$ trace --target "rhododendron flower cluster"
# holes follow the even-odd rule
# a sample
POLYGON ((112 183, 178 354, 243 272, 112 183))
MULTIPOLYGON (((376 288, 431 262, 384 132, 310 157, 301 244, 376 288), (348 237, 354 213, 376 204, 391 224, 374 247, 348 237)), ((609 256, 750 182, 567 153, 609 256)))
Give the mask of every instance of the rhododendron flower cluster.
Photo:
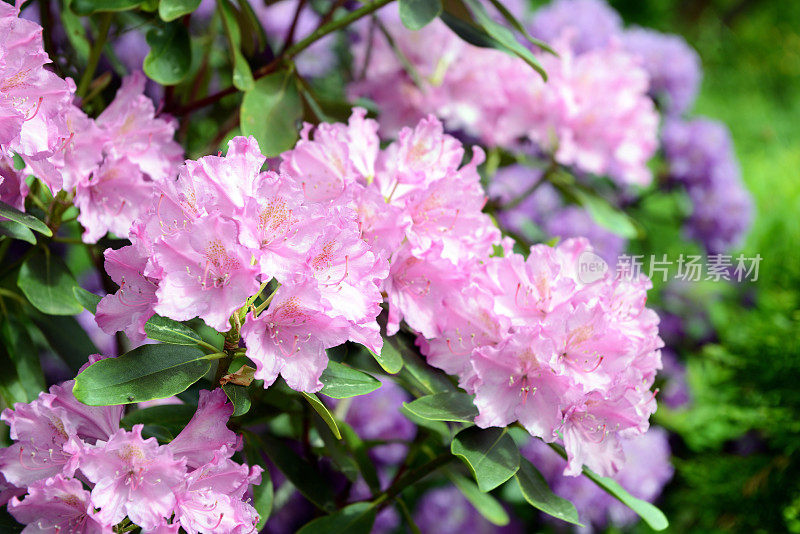
POLYGON ((570 238, 554 248, 543 245, 533 246, 527 259, 514 253, 487 261, 460 294, 446 297, 435 315, 438 334, 430 339, 418 338, 418 344, 430 363, 460 377, 460 385, 473 394, 480 413, 475 422, 480 427, 505 426, 517 421, 535 436, 551 442, 562 436, 570 459, 565 474, 577 477, 583 464, 605 475, 617 471, 625 459, 619 438, 646 432, 649 416, 656 409, 655 393, 649 390, 661 365, 657 314, 645 307, 646 291, 652 286, 646 278, 615 277, 609 272, 588 279, 580 266, 595 255, 586 240, 570 238))
POLYGON ((622 183, 648 184, 651 176, 645 164, 656 151, 658 119, 653 103, 647 95, 649 80, 638 59, 624 50, 619 42, 581 53, 573 47, 570 32, 566 32, 552 43, 561 55, 539 54, 539 59, 548 76, 547 83, 523 60, 493 49, 475 47, 462 41, 440 21, 434 21, 419 32, 410 31, 391 23, 392 40, 412 65, 420 80, 413 79, 391 45, 381 36, 370 36, 363 30, 355 52, 355 65, 361 65, 368 61, 367 77, 350 86, 351 95, 371 97, 381 108, 381 120, 390 126, 406 124, 429 112, 441 117, 451 129, 461 129, 490 145, 515 148, 525 139, 533 141, 539 150, 554 157, 557 162, 591 173, 608 175, 622 183), (437 43, 438 55, 429 54, 431 43, 437 43))
POLYGON ((141 425, 135 425, 130 431, 120 428, 123 406, 92 407, 79 403, 72 394, 73 380, 52 387, 31 403, 19 403, 2 413, 1 419, 9 425, 14 445, 0 450, 0 473, 8 486, 0 495, 15 519, 37 532, 109 533, 126 517, 147 532, 176 532, 179 526, 189 533, 253 532, 259 517, 246 498, 250 485, 260 483, 261 467, 238 464, 230 458, 240 447, 240 438, 225 426, 234 409, 222 390, 202 391, 197 411, 185 428, 169 444, 161 445, 153 438, 143 439, 141 425))

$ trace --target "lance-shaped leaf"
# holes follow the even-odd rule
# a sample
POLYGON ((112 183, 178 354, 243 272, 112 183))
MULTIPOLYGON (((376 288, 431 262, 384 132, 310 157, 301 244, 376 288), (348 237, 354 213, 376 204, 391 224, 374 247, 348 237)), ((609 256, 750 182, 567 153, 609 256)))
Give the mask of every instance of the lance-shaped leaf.
POLYGON ((463 392, 445 392, 422 397, 404 405, 409 411, 424 419, 435 421, 447 421, 471 423, 479 413, 473 402, 473 397, 463 392))
POLYGON ((225 392, 234 407, 234 411, 231 417, 237 417, 246 414, 250 409, 252 404, 249 395, 248 387, 231 383, 227 383, 222 386, 223 391, 225 392))
POLYGON ((441 0, 399 0, 399 13, 401 21, 406 28, 416 31, 420 30, 438 16, 442 11, 442 7, 441 0))
POLYGON ((403 361, 402 356, 398 350, 392 344, 385 340, 383 344, 381 352, 379 354, 368 349, 369 352, 381 367, 385 371, 390 374, 396 374, 403 368, 403 361))
POLYGON ((507 513, 501 504, 492 496, 488 493, 484 493, 477 487, 475 483, 462 476, 446 471, 447 476, 483 517, 492 523, 499 526, 503 526, 508 524, 510 519, 507 513))
POLYGON ((14 370, 5 369, 3 373, 13 374, 15 369, 20 385, 25 391, 28 401, 34 400, 45 388, 45 381, 39 360, 38 352, 31 339, 27 329, 15 316, 6 315, 0 323, 0 341, 2 341, 2 350, 6 351, 10 360, 13 364, 14 370))
POLYGON ((297 534, 338 534, 342 533, 353 534, 370 534, 377 511, 376 506, 371 503, 365 502, 360 502, 349 505, 334 513, 314 520, 302 527, 297 534))
POLYGON ((526 458, 521 458, 520 468, 515 476, 516 480, 525 499, 529 504, 547 514, 567 522, 582 526, 579 520, 577 511, 571 502, 554 494, 540 472, 526 458))
POLYGON ((334 417, 332 413, 327 408, 319 399, 317 396, 312 393, 301 392, 302 396, 308 401, 311 406, 323 420, 337 439, 342 439, 342 437, 334 417))
POLYGON ((156 344, 141 346, 119 357, 101 360, 91 365, 77 376, 73 392, 76 398, 85 404, 98 406, 124 404, 170 397, 182 392, 201 378, 210 369, 210 362, 201 350, 195 347, 175 345, 156 344))
POLYGON ((32 231, 26 226, 11 220, 0 221, 0 235, 24 241, 36 245, 36 238, 32 231))
POLYGON ((322 375, 320 379, 324 386, 320 393, 335 399, 340 399, 362 395, 369 393, 379 388, 381 385, 380 381, 368 374, 331 360, 322 375))
POLYGON ((4 217, 23 225, 46 236, 52 236, 52 232, 48 226, 43 222, 35 217, 26 213, 20 211, 4 202, 0 201, 0 217, 4 217))
POLYGON ((99 296, 86 290, 79 286, 73 286, 73 293, 76 299, 83 307, 94 315, 96 312, 97 306, 102 298, 99 296))
POLYGON ((232 77, 234 86, 241 91, 247 91, 252 90, 255 84, 252 72, 246 60, 241 51, 242 41, 237 12, 234 7, 228 0, 220 0, 218 4, 226 36, 227 36, 233 69, 233 73, 232 77))
MULTIPOLYGON (((664 530, 669 526, 669 522, 663 512, 651 503, 632 496, 614 480, 610 478, 601 476, 586 467, 583 467, 583 474, 605 491, 619 500, 637 514, 653 529, 659 531, 664 530)), ((564 447, 556 443, 547 444, 566 460, 567 456, 564 447)))
POLYGON ((310 501, 321 509, 329 513, 336 510, 333 492, 329 485, 320 483, 323 477, 319 471, 307 461, 299 456, 283 442, 269 436, 265 435, 258 438, 259 448, 265 451, 271 460, 293 485, 310 501))
POLYGON ((476 427, 470 427, 463 430, 456 435, 451 444, 451 450, 452 454, 461 458, 473 474, 481 491, 487 492, 497 487, 512 477, 519 470, 520 456, 517 446, 505 428, 493 428, 483 429, 476 427))
POLYGON ((293 147, 298 137, 297 122, 302 118, 303 110, 301 100, 292 71, 284 70, 267 75, 256 81, 252 89, 246 91, 240 109, 240 122, 243 135, 253 135, 258 142, 261 152, 268 157, 273 157, 293 147))
POLYGON ((189 327, 172 319, 158 315, 154 315, 146 323, 144 327, 145 332, 150 339, 170 344, 181 345, 195 345, 201 341, 201 337, 189 327))
POLYGON ((168 22, 195 11, 199 6, 201 0, 160 0, 158 8, 159 15, 161 19, 168 22))
POLYGON ((547 43, 533 37, 524 26, 508 9, 501 0, 489 0, 491 3, 503 17, 515 30, 519 32, 532 44, 552 54, 557 54, 547 43))
POLYGON ((147 76, 162 85, 174 85, 182 81, 190 69, 192 56, 190 39, 187 28, 179 22, 175 21, 152 29, 146 35, 146 40, 150 50, 144 60, 143 69, 147 76))
POLYGON ((52 315, 74 315, 81 312, 83 308, 75 298, 73 288, 78 284, 61 259, 47 251, 37 251, 22 264, 18 276, 18 285, 33 306, 44 313, 52 315))

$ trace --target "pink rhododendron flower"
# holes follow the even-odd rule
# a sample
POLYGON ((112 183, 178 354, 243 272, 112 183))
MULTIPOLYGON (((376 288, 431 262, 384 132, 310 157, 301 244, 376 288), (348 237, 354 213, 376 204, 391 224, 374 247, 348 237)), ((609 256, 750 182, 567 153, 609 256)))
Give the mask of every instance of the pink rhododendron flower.
POLYGON ((116 293, 104 296, 98 305, 95 320, 103 331, 109 334, 123 330, 133 342, 138 343, 145 339, 144 325, 154 313, 157 285, 153 279, 144 275, 148 259, 141 245, 136 243, 116 250, 108 249, 104 252, 106 273, 120 286, 116 293))
POLYGON ((25 211, 25 197, 27 196, 29 189, 26 182, 24 173, 15 169, 13 159, 9 157, 0 155, 0 201, 4 202, 9 205, 21 211, 25 211))
POLYGON ((319 292, 311 283, 283 286, 277 290, 268 309, 257 316, 250 315, 240 331, 248 349, 248 355, 257 365, 255 377, 264 380, 266 386, 272 385, 279 374, 283 376, 289 386, 297 391, 316 392, 324 386, 319 379, 328 362, 325 349, 342 344, 347 338, 347 321, 341 317, 333 317, 328 314, 329 307, 325 305, 319 292))
POLYGON ((224 449, 215 452, 209 462, 190 473, 174 491, 176 496, 175 519, 188 534, 207 533, 223 533, 254 532, 259 518, 255 509, 243 499, 250 484, 260 484, 262 469, 256 465, 252 468, 230 461, 224 449))
POLYGON ((67 532, 77 534, 113 534, 113 525, 99 519, 90 500, 90 492, 85 490, 80 480, 57 475, 51 478, 34 483, 28 487, 28 495, 21 501, 15 497, 9 504, 8 511, 18 522, 28 525, 24 531, 56 534, 67 532))
POLYGON ((92 503, 101 509, 97 516, 113 524, 120 522, 126 515, 135 523, 145 528, 155 528, 166 518, 170 517, 176 501, 171 489, 184 479, 186 459, 176 460, 169 449, 158 444, 155 438, 143 439, 141 435, 142 425, 135 425, 132 432, 120 430, 110 437, 109 441, 83 447, 78 453, 80 457, 80 470, 90 482, 95 484, 91 494, 92 503))
POLYGON ((172 452, 175 457, 186 457, 187 467, 194 468, 211 461, 216 451, 223 448, 231 454, 240 448, 239 438, 236 434, 227 428, 227 423, 233 412, 233 406, 228 400, 226 394, 218 388, 211 391, 201 390, 197 411, 187 425, 167 446, 172 452))
POLYGON ((195 220, 189 229, 164 239, 155 253, 154 262, 164 273, 156 292, 158 301, 154 307, 155 312, 178 320, 186 320, 199 316, 218 331, 227 331, 230 327, 228 320, 231 314, 244 304, 245 300, 258 289, 259 284, 256 278, 258 271, 250 262, 251 253, 238 243, 238 228, 235 222, 216 215, 208 215, 195 220))
POLYGON ((37 399, 28 404, 16 403, 14 409, 5 409, 0 417, 10 428, 10 436, 15 442, 9 447, 0 449, 0 471, 8 482, 21 487, 63 472, 70 475, 74 468, 70 463, 73 454, 64 448, 71 441, 84 440, 92 442, 105 439, 118 429, 123 407, 92 407, 77 402, 72 394, 73 381, 69 381, 52 387, 49 392, 42 392, 37 399))
MULTIPOLYGON (((5 153, 12 151, 19 153, 24 159, 34 161, 44 160, 57 152, 69 137, 63 111, 70 104, 75 87, 73 81, 61 79, 43 66, 51 61, 43 48, 42 29, 38 24, 18 17, 18 8, 4 4, 0 8, 0 49, 2 53, 0 72, 0 146, 5 153)), ((41 178, 55 189, 61 188, 61 178, 51 165, 41 178)))

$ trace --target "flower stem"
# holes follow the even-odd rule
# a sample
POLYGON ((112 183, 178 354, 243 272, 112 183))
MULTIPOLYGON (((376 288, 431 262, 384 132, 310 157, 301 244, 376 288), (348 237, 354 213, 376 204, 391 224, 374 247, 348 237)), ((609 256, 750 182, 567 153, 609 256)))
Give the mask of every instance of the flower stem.
POLYGON ((104 46, 106 42, 112 19, 112 12, 106 12, 101 15, 100 25, 97 36, 91 48, 86 68, 78 86, 76 93, 79 97, 83 97, 88 89, 93 77, 98 64, 104 46))

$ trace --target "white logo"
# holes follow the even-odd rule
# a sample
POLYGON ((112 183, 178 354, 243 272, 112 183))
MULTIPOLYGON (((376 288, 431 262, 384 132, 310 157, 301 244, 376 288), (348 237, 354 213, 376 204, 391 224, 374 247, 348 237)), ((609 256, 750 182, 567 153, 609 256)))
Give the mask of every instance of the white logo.
POLYGON ((584 251, 578 256, 577 274, 578 280, 585 284, 590 284, 604 277, 609 270, 608 264, 599 256, 593 252, 589 251, 584 251))

